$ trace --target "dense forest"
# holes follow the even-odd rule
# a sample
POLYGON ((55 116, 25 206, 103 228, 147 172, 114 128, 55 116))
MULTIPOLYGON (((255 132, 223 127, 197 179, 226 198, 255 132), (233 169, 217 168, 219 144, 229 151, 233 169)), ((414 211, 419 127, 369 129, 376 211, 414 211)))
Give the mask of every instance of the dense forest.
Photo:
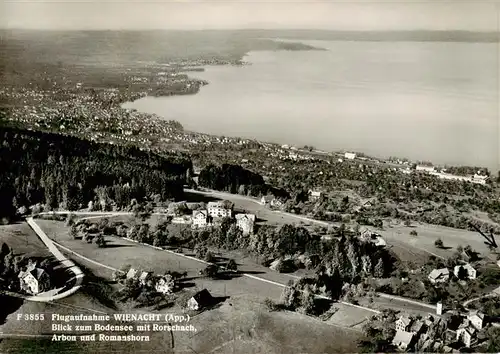
POLYGON ((191 160, 181 155, 165 156, 144 151, 137 148, 96 143, 61 135, 0 127, 0 207, 0 217, 8 219, 14 216, 19 208, 26 208, 39 203, 44 205, 46 210, 58 208, 73 210, 86 206, 91 201, 97 201, 98 194, 104 187, 110 199, 114 201, 117 208, 128 206, 133 199, 140 201, 153 195, 158 195, 164 200, 168 198, 175 199, 181 197, 188 170, 192 170, 191 160))
POLYGON ((238 165, 224 164, 221 166, 209 165, 200 171, 198 182, 200 186, 216 190, 237 194, 256 196, 261 196, 271 194, 278 198, 287 199, 291 196, 287 191, 273 187, 265 183, 263 177, 257 173, 248 170, 238 165))

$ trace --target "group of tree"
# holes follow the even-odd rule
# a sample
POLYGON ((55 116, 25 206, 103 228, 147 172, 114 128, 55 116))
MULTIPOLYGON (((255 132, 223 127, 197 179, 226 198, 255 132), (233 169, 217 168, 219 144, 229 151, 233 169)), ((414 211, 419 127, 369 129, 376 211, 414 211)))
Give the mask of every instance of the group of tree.
POLYGON ((316 274, 317 280, 319 286, 325 286, 325 293, 335 298, 341 296, 341 290, 344 284, 357 284, 367 277, 383 278, 389 276, 394 269, 395 265, 395 259, 388 249, 378 247, 369 242, 365 242, 354 236, 350 235, 344 235, 338 240, 332 240, 328 250, 322 254, 323 263, 317 270, 316 274))
POLYGON ((0 132, 0 217, 13 218, 18 208, 42 204, 49 210, 57 208, 68 210, 75 210, 92 202, 99 202, 103 200, 112 200, 118 208, 128 207, 133 199, 142 200, 148 195, 156 194, 164 199, 181 197, 187 172, 192 169, 192 162, 184 157, 165 155, 139 150, 138 148, 91 142, 72 137, 55 134, 1 127, 0 132))
POLYGON ((225 164, 218 166, 211 164, 201 170, 199 175, 198 182, 200 186, 220 191, 225 191, 229 193, 256 196, 261 196, 271 194, 280 199, 288 199, 290 196, 287 191, 266 184, 263 177, 259 174, 246 169, 239 165, 225 164))

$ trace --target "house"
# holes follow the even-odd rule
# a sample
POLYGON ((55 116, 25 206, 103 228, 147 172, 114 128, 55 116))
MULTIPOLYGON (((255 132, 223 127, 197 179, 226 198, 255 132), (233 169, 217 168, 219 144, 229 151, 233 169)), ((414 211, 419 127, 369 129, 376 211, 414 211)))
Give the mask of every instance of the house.
POLYGON ((351 160, 355 159, 356 158, 356 154, 354 153, 346 152, 344 155, 345 158, 351 160))
POLYGON ((409 348, 410 348, 413 343, 415 337, 415 333, 397 330, 392 342, 393 344, 401 350, 405 350, 409 348))
POLYGON ((212 224, 212 217, 209 215, 207 210, 194 210, 192 216, 192 228, 202 228, 213 225, 212 224))
POLYGON ((458 278, 459 276, 459 272, 462 270, 460 269, 464 269, 466 273, 466 277, 469 279, 476 279, 476 270, 468 263, 461 265, 454 266, 454 275, 458 278))
POLYGON ((134 268, 130 268, 126 275, 126 279, 132 279, 137 277, 138 275, 138 271, 135 269, 134 268))
POLYGON ((322 195, 323 194, 319 191, 308 190, 308 197, 309 201, 317 201, 321 199, 322 195))
POLYGON ((484 325, 484 321, 485 317, 484 314, 478 311, 471 311, 467 316, 467 318, 470 323, 475 329, 480 330, 482 329, 484 325))
POLYGON ((232 203, 228 201, 218 201, 216 202, 209 202, 207 205, 207 210, 209 215, 214 218, 232 217, 233 207, 234 207, 232 203))
POLYGON ((265 205, 277 208, 281 207, 283 204, 281 201, 273 196, 263 196, 260 203, 263 205, 265 205))
POLYGON ((468 326, 466 327, 462 327, 457 330, 457 334, 456 339, 458 341, 462 341, 463 343, 466 347, 470 347, 474 337, 475 333, 476 332, 474 328, 468 326))
POLYGON ((44 269, 37 268, 34 262, 27 267, 26 271, 21 271, 18 276, 20 280, 20 288, 24 291, 31 294, 35 295, 50 289, 50 278, 48 274, 44 269))
POLYGON ((361 239, 367 242, 371 242, 372 243, 376 246, 384 247, 387 245, 386 242, 381 236, 365 227, 361 227, 359 231, 361 239))
POLYGON ((253 234, 254 228, 254 226, 256 218, 254 214, 238 214, 235 216, 236 220, 236 226, 242 230, 244 235, 253 234))
POLYGON ((152 272, 148 272, 144 271, 140 274, 139 279, 139 281, 142 286, 143 286, 147 285, 148 281, 152 278, 153 274, 152 272))
POLYGON ((449 279, 449 270, 446 268, 442 268, 440 269, 435 269, 429 274, 428 278, 432 284, 447 282, 449 279))
POLYGON ((187 304, 187 308, 191 310, 198 310, 203 308, 204 307, 211 305, 213 301, 213 298, 207 289, 203 289, 195 294, 195 295, 188 300, 187 304))
POLYGON ((155 285, 155 290, 160 293, 165 294, 170 294, 172 293, 174 289, 175 283, 171 275, 167 274, 158 278, 155 285))
POLYGON ((270 205, 271 201, 275 199, 274 196, 266 195, 268 196, 263 196, 261 199, 260 203, 263 205, 270 205))
POLYGON ((397 332, 398 331, 404 332, 408 332, 412 323, 412 319, 406 316, 401 316, 395 323, 397 332))

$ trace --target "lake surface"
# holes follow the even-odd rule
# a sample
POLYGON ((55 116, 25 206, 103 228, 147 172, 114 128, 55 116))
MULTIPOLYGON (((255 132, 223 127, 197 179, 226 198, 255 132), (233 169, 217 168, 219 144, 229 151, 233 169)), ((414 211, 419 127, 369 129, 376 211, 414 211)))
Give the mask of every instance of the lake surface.
POLYGON ((492 43, 304 41, 309 44, 328 49, 325 51, 252 51, 243 59, 252 65, 242 67, 228 66, 207 67, 205 72, 187 74, 210 82, 197 95, 154 98, 147 97, 123 106, 179 121, 188 130, 228 136, 237 136, 300 146, 309 145, 328 151, 351 150, 378 156, 397 156, 443 164, 460 164, 485 166, 497 171, 499 167, 499 129, 498 88, 499 71, 497 44, 492 43))

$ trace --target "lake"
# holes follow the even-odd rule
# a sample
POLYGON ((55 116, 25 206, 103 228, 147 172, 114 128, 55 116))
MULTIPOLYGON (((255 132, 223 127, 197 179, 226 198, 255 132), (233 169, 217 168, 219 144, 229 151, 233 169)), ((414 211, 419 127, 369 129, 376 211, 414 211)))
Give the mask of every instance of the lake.
POLYGON ((188 130, 220 135, 245 137, 297 146, 310 145, 326 151, 346 150, 362 152, 376 156, 396 156, 442 164, 486 166, 494 170, 499 170, 499 115, 497 86, 499 77, 497 43, 317 41, 303 41, 328 51, 252 51, 243 59, 252 64, 244 67, 228 66, 207 67, 205 72, 188 73, 194 77, 210 82, 197 95, 164 97, 146 97, 123 106, 178 121, 188 130))

